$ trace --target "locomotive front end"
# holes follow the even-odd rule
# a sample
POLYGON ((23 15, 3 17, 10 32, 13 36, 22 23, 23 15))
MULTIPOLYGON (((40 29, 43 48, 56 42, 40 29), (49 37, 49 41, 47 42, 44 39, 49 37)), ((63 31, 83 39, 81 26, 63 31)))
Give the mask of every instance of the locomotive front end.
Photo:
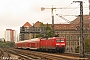
POLYGON ((56 38, 56 51, 62 53, 66 52, 65 51, 66 43, 66 39, 64 38, 56 38))

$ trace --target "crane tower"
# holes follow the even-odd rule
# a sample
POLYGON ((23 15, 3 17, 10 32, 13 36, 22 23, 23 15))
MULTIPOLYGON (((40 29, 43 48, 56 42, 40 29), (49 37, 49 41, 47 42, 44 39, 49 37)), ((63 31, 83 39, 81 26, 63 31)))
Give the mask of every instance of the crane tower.
POLYGON ((90 0, 89 1, 89 18, 87 19, 90 19, 90 0))

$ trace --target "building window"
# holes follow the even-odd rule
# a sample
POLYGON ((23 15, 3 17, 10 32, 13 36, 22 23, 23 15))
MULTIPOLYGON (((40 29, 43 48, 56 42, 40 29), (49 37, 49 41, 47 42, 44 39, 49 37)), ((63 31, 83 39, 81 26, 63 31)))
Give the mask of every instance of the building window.
POLYGON ((61 33, 64 33, 62 30, 61 33))
POLYGON ((63 34, 62 37, 65 37, 63 34))
POLYGON ((66 39, 69 40, 69 36, 66 36, 66 39))
POLYGON ((70 36, 70 41, 72 38, 72 36, 70 36))
POLYGON ((74 36, 74 40, 76 40, 76 36, 74 36))
POLYGON ((77 40, 78 39, 81 37, 77 36, 77 40))
POLYGON ((76 42, 74 42, 75 47, 76 46, 76 42))
POLYGON ((66 45, 69 45, 67 41, 66 45))
POLYGON ((71 44, 72 45, 73 45, 72 41, 71 44))
POLYGON ((79 41, 78 44, 79 46, 79 41))

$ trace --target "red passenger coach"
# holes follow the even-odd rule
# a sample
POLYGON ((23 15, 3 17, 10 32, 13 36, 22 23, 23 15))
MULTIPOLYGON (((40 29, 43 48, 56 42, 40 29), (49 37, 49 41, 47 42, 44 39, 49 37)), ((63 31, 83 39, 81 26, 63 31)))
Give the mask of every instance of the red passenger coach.
POLYGON ((15 43, 15 48, 22 48, 26 49, 27 48, 35 50, 46 51, 54 51, 62 53, 66 52, 65 51, 66 43, 66 39, 62 37, 63 38, 59 37, 54 37, 52 38, 36 38, 28 40, 26 40, 18 42, 15 43))
POLYGON ((40 38, 34 38, 36 39, 31 39, 30 42, 30 49, 32 49, 36 50, 40 49, 40 38))
POLYGON ((37 49, 41 47, 39 47, 40 39, 39 38, 35 38, 33 39, 21 41, 15 43, 15 48, 21 48, 28 49, 26 48, 33 49, 37 49))

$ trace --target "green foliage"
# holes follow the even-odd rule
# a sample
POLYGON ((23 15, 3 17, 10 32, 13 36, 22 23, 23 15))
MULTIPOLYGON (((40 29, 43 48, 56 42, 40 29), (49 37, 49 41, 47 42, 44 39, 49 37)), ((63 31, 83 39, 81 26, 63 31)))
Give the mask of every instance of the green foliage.
POLYGON ((36 38, 40 37, 44 37, 43 36, 42 34, 38 34, 37 33, 36 38))
MULTIPOLYGON (((85 39, 84 42, 84 48, 85 52, 84 50, 85 53, 90 53, 90 39, 85 39)), ((75 50, 76 53, 80 53, 79 52, 80 47, 78 46, 75 50)))
MULTIPOLYGON (((36 38, 41 37, 52 37, 52 30, 48 23, 46 24, 48 25, 44 25, 42 22, 40 26, 41 27, 46 27, 46 32, 42 33, 36 35, 36 38)), ((58 34, 53 35, 56 37, 57 37, 60 35, 58 34)))
POLYGON ((44 25, 42 22, 40 26, 41 27, 46 27, 46 32, 42 33, 36 35, 36 38, 41 37, 52 37, 52 31, 49 25, 47 24, 48 25, 44 25))
POLYGON ((42 23, 41 22, 40 27, 46 26, 42 23))
POLYGON ((75 52, 78 53, 79 53, 79 47, 80 49, 79 45, 76 49, 75 47, 75 52))
POLYGON ((5 48, 14 47, 14 42, 0 42, 0 48, 5 48))
POLYGON ((49 25, 47 23, 46 32, 46 36, 51 37, 52 37, 52 31, 49 25))
POLYGON ((85 52, 88 53, 90 53, 90 39, 85 39, 85 45, 84 49, 85 47, 85 52))

